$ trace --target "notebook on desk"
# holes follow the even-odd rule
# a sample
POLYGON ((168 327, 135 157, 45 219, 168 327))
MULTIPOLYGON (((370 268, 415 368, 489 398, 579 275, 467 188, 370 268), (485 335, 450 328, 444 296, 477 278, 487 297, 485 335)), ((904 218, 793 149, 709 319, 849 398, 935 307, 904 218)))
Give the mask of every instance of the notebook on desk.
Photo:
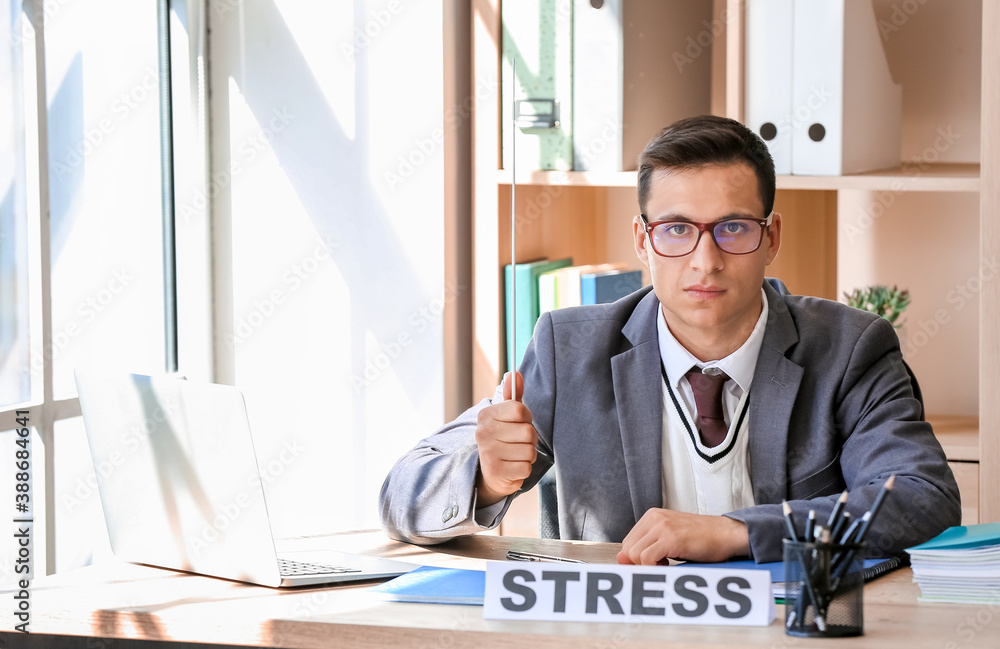
POLYGON ((243 395, 238 388, 166 377, 103 373, 77 369, 76 379, 83 417, 112 549, 121 560, 275 587, 287 587, 391 577, 418 567, 404 562, 327 550, 276 552, 243 395))
MULTIPOLYGON (((719 563, 702 563, 686 562, 682 565, 693 567, 767 570, 771 573, 772 593, 776 599, 784 599, 786 595, 785 565, 783 561, 760 563, 756 563, 751 560, 735 560, 719 563)), ((864 559, 863 578, 865 583, 906 564, 902 557, 893 557, 878 559, 864 559)))

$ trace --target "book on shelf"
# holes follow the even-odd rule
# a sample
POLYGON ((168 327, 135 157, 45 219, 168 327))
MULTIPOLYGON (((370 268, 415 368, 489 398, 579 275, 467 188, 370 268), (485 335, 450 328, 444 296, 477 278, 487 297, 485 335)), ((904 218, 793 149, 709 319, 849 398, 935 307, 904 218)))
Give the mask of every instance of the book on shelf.
POLYGON ((509 264, 505 266, 505 298, 506 318, 507 364, 508 370, 518 367, 523 357, 537 321, 540 315, 539 286, 539 278, 543 273, 571 265, 572 261, 569 257, 558 260, 539 260, 516 264, 516 280, 512 276, 512 268, 509 264), (517 301, 516 314, 517 323, 513 322, 513 293, 512 288, 515 280, 517 301), (516 327, 516 350, 512 344, 512 336, 516 327))
POLYGON ((612 271, 624 268, 624 264, 604 263, 606 264, 595 264, 568 266, 544 273, 539 276, 539 291, 540 313, 544 313, 555 309, 581 305, 581 275, 585 274, 612 271))
POLYGON ((642 284, 642 273, 638 270, 628 271, 619 269, 602 271, 590 273, 581 273, 580 278, 581 304, 587 305, 611 303, 641 288, 642 284))
POLYGON ((974 525, 951 527, 933 539, 906 550, 910 557, 914 578, 921 590, 920 601, 966 603, 1000 603, 1000 522, 974 525))

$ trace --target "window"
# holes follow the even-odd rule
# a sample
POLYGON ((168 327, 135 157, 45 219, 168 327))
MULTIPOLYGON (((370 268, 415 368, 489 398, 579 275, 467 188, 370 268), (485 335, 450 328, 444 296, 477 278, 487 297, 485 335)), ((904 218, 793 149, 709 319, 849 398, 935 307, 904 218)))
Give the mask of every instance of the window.
MULTIPOLYGON (((31 448, 35 575, 86 565, 109 550, 72 372, 84 363, 120 367, 133 371, 162 372, 165 366, 165 313, 172 309, 173 292, 164 290, 166 276, 172 275, 172 258, 164 254, 162 150, 158 9, 166 2, 123 0, 0 0, 0 305, 0 448, 5 462, 12 454, 16 412, 27 410, 33 434, 31 448), (38 216, 49 211, 48 223, 38 216)), ((4 551, 2 563, 15 553, 4 551)), ((10 569, 0 565, 0 578, 10 569)))

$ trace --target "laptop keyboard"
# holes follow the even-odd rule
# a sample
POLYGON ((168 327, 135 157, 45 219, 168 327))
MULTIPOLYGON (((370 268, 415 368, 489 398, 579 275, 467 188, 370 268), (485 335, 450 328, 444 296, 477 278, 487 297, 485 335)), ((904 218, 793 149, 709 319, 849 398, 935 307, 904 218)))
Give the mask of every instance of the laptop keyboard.
POLYGON ((279 569, 281 576, 317 575, 322 574, 335 574, 354 573, 361 572, 361 569, 339 566, 332 566, 306 562, 301 562, 278 557, 279 569))

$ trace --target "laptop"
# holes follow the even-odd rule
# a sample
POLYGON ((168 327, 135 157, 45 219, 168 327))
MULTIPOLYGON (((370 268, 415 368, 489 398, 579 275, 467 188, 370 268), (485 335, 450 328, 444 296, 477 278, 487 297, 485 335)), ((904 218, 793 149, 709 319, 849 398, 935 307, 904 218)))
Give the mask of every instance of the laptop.
POLYGON ((83 417, 112 549, 120 560, 274 587, 289 587, 393 577, 411 571, 418 566, 397 561, 327 549, 276 553, 243 395, 237 387, 184 380, 176 377, 105 373, 80 368, 75 374, 83 417))

